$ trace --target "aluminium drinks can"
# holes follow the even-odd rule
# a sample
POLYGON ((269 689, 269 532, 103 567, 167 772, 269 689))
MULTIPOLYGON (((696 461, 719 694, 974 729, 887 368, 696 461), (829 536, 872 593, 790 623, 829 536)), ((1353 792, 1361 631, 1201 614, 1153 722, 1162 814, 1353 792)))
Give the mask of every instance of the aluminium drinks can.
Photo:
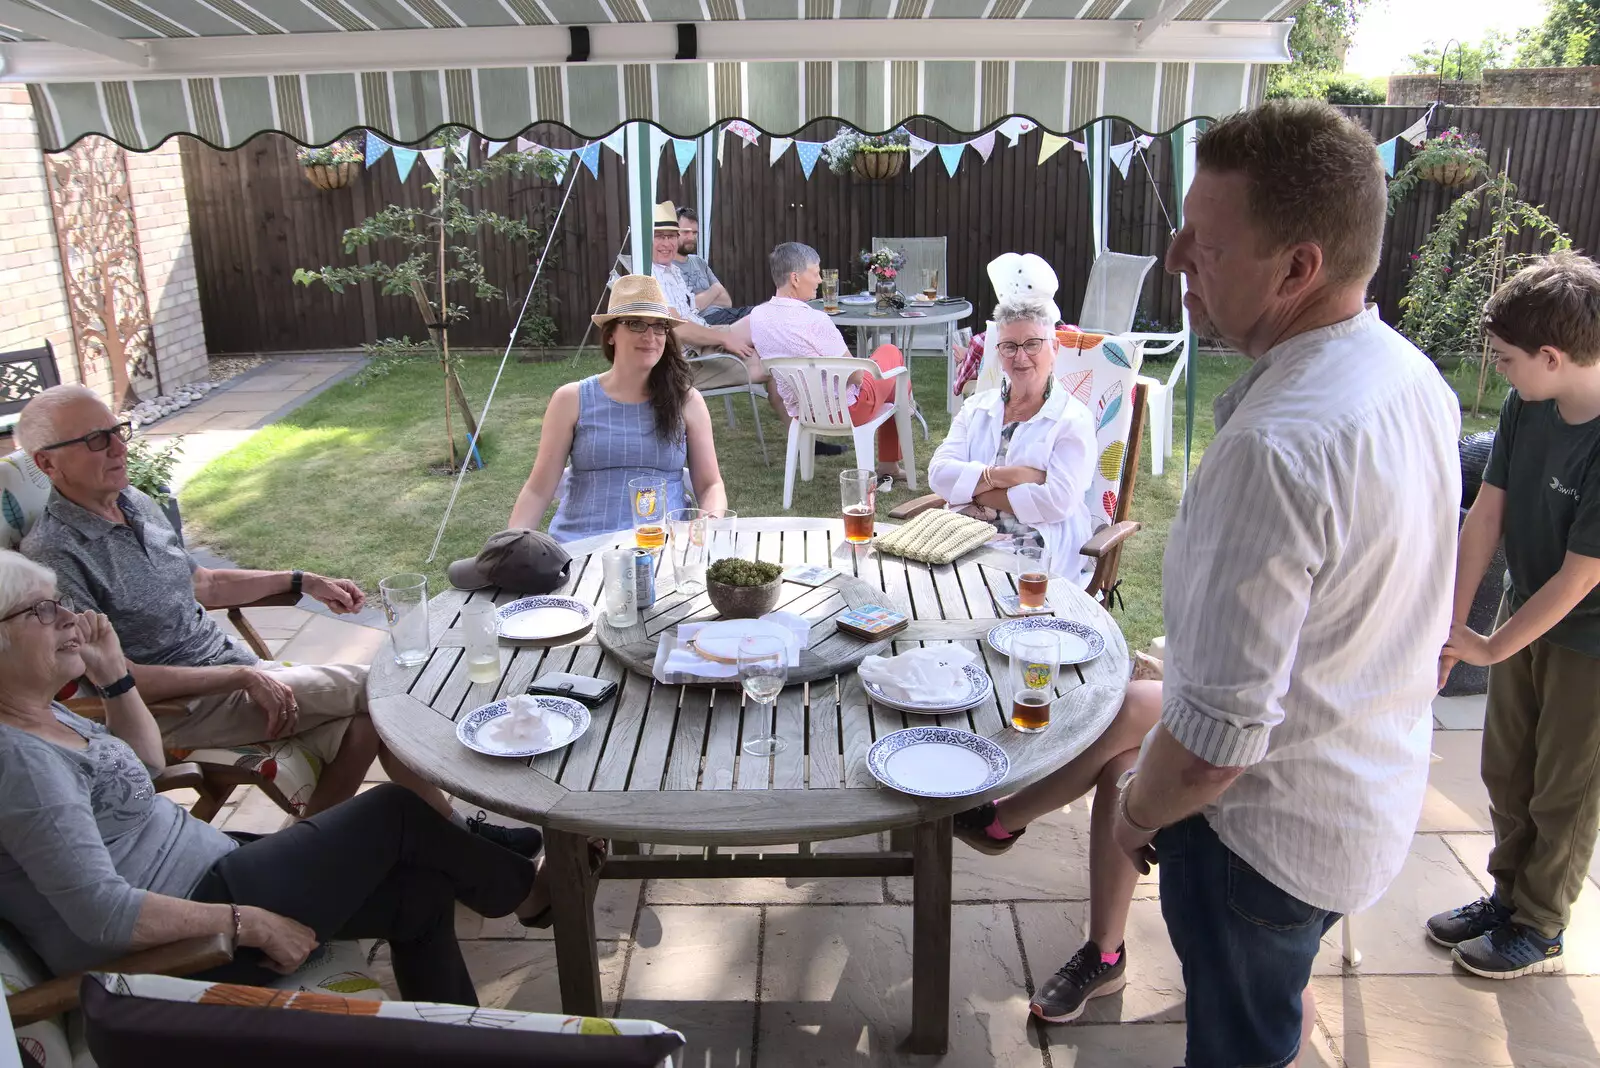
POLYGON ((634 553, 634 577, 636 596, 636 607, 641 611, 652 606, 655 599, 655 555, 650 549, 635 548, 634 553))

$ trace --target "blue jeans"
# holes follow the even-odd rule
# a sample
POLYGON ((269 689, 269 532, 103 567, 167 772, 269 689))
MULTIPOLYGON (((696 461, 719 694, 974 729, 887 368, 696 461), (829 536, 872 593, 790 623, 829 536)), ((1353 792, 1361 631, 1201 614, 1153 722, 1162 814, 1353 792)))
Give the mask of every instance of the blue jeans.
POLYGON ((1158 855, 1162 912, 1186 982, 1187 1068, 1282 1068, 1298 1056, 1302 1023, 1302 998, 1322 936, 1340 916, 1306 904, 1268 881, 1222 843, 1204 816, 1196 815, 1162 830, 1153 841, 1158 855))

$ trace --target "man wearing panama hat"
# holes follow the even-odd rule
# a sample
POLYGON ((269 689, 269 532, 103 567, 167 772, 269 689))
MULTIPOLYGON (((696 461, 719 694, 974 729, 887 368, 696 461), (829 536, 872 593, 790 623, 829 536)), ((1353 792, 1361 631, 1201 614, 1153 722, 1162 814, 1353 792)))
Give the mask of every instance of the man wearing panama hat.
POLYGON ((676 261, 680 237, 677 209, 671 201, 656 204, 653 218, 652 275, 659 282, 667 303, 682 321, 674 329, 674 334, 686 351, 685 356, 731 354, 732 358, 711 359, 691 364, 695 387, 701 389, 743 385, 766 378, 752 341, 748 322, 742 321, 726 326, 710 326, 698 309, 692 292, 676 261))

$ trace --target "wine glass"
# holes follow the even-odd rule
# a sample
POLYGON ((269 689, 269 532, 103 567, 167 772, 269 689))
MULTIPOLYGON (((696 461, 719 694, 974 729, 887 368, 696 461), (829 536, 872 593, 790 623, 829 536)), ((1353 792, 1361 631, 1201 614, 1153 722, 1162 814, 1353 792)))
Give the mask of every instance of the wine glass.
POLYGON ((771 635, 752 635, 741 638, 737 651, 738 672, 744 692, 760 711, 764 733, 749 735, 741 748, 748 754, 760 756, 770 756, 784 749, 787 743, 771 732, 775 701, 785 684, 787 676, 787 643, 781 638, 771 635))

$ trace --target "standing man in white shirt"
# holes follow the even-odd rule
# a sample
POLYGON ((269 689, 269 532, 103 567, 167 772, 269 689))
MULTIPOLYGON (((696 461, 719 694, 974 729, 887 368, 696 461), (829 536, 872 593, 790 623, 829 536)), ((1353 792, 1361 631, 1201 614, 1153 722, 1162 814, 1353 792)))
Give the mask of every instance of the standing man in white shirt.
POLYGON ((1164 555, 1164 611, 1168 647, 1161 719, 1121 789, 1116 839, 1140 863, 1159 862, 1162 911, 1185 974, 1188 1068, 1291 1065, 1315 1019, 1308 979, 1321 936, 1342 916, 1371 906, 1403 866, 1426 789, 1437 649, 1449 628, 1460 483, 1458 401, 1425 356, 1363 307, 1366 287, 1377 267, 1386 212, 1385 174, 1369 133, 1324 103, 1279 101, 1222 120, 1199 138, 1195 177, 1166 267, 1188 279, 1186 306, 1198 333, 1227 342, 1254 362, 1215 402, 1216 434, 1183 500, 1164 555))

